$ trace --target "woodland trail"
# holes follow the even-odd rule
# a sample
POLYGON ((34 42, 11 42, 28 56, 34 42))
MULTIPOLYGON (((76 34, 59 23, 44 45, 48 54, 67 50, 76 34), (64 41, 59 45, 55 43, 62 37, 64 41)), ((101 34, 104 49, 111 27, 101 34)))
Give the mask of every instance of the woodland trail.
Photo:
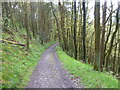
POLYGON ((71 76, 68 72, 68 71, 63 69, 60 61, 59 60, 55 51, 55 46, 56 48, 57 44, 54 44, 45 51, 42 56, 41 59, 36 67, 36 69, 34 70, 29 82, 28 81, 28 86, 27 84, 26 88, 84 88, 80 86, 79 85, 79 81, 78 77, 77 79, 73 79, 69 76, 71 76))

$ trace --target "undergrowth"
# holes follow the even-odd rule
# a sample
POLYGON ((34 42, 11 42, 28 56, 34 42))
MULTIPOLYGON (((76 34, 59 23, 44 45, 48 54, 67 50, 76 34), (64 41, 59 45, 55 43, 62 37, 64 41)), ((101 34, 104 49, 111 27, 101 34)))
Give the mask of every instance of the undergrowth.
POLYGON ((56 48, 58 56, 63 64, 65 69, 67 69, 70 73, 74 75, 74 77, 80 77, 80 79, 83 84, 86 88, 118 88, 118 80, 116 78, 109 74, 106 74, 106 73, 93 70, 93 67, 88 64, 85 64, 81 62, 76 60, 73 58, 69 56, 64 52, 62 50, 60 47, 57 47, 57 50, 56 48))
MULTIPOLYGON (((0 83, 3 86, 0 88, 22 88, 26 86, 29 80, 30 76, 32 73, 35 67, 40 59, 40 56, 46 49, 47 48, 52 44, 56 42, 54 42, 46 43, 44 46, 40 44, 34 40, 33 39, 30 43, 30 50, 28 51, 26 51, 26 47, 18 45, 11 44, 7 43, 2 43, 2 72, 1 70, 0 75, 3 77, 0 77, 1 82, 0 83)), ((14 35, 12 35, 8 33, 2 33, 3 38, 2 39, 15 41, 19 41, 19 43, 25 44, 26 40, 25 42, 25 34, 23 33, 19 33, 23 31, 17 31, 19 32, 15 32, 14 35)))

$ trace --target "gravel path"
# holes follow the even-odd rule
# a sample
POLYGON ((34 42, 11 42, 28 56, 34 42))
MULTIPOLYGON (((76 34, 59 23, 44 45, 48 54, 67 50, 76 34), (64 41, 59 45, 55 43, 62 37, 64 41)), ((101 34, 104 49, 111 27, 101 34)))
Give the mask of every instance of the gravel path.
POLYGON ((41 59, 36 67, 36 69, 34 70, 29 82, 26 88, 81 88, 78 83, 79 83, 79 79, 77 78, 76 80, 69 77, 71 76, 68 72, 68 71, 63 69, 61 64, 59 60, 58 59, 57 55, 55 51, 55 46, 56 48, 57 44, 54 44, 45 51, 42 56, 41 59))

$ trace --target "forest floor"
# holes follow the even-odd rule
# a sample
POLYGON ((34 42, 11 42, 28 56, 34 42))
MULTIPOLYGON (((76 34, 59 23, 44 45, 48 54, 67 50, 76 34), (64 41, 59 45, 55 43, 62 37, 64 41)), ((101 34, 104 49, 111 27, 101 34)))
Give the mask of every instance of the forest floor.
POLYGON ((30 78, 30 82, 29 80, 27 87, 26 85, 26 88, 83 88, 83 86, 80 86, 80 80, 79 78, 73 79, 71 74, 68 74, 70 73, 66 70, 62 68, 62 65, 57 56, 56 52, 55 51, 55 47, 59 44, 55 44, 53 45, 46 50, 43 54, 37 66, 36 65, 36 69, 33 72, 33 73, 30 78))

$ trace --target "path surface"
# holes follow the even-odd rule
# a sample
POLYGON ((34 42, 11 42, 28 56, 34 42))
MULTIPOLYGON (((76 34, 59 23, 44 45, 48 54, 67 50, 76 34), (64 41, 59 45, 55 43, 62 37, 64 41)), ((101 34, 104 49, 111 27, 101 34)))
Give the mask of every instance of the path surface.
POLYGON ((80 82, 76 80, 76 82, 75 82, 70 78, 70 74, 65 70, 63 69, 61 64, 57 56, 55 50, 55 46, 56 48, 57 44, 54 44, 45 51, 42 56, 41 59, 36 67, 36 69, 34 70, 29 82, 27 88, 80 88, 79 84, 77 83, 80 82))

